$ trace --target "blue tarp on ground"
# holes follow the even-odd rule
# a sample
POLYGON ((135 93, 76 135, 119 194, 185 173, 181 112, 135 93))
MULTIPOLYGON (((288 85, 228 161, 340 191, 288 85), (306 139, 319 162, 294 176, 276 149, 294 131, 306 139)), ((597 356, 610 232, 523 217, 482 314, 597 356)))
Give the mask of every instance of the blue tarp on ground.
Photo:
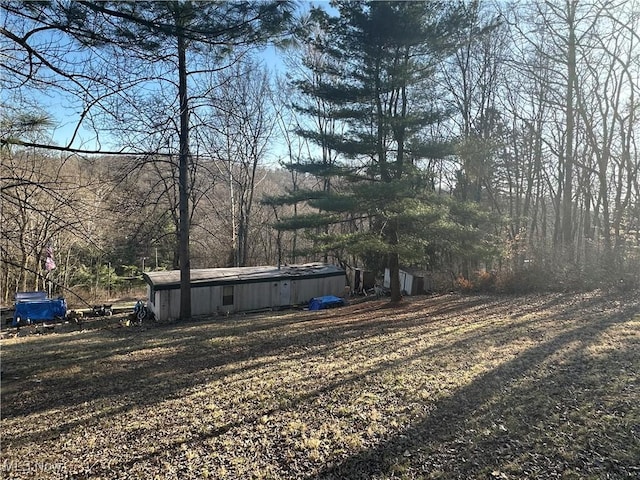
POLYGON ((47 321, 51 321, 57 318, 63 318, 66 316, 67 306, 64 299, 39 299, 41 300, 21 301, 16 302, 12 325, 13 326, 25 325, 30 323, 34 323, 47 321))
POLYGON ((324 309, 331 308, 344 305, 344 299, 334 296, 323 296, 321 297, 316 297, 311 299, 309 303, 309 310, 319 310, 324 309))

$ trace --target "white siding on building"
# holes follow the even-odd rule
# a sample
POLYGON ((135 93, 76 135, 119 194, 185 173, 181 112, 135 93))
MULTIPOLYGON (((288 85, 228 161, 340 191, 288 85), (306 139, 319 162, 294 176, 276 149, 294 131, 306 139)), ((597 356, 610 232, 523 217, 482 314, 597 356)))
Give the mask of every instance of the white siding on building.
MULTIPOLYGON (((321 264, 289 265, 281 268, 271 267, 245 267, 218 269, 192 270, 191 303, 192 316, 196 316, 271 308, 278 308, 305 304, 312 298, 325 295, 342 295, 345 287, 345 272, 336 266, 321 264), (233 302, 228 305, 224 305, 225 286, 228 294, 232 294, 233 302)), ((144 274, 148 285, 149 306, 154 312, 159 321, 178 319, 180 312, 180 298, 179 271, 172 272, 148 272, 144 274)))
MULTIPOLYGON (((404 294, 413 295, 424 293, 424 273, 419 272, 415 273, 409 272, 401 268, 399 272, 399 277, 401 290, 404 294)), ((387 267, 385 270, 383 285, 386 288, 390 288, 390 271, 387 267)))

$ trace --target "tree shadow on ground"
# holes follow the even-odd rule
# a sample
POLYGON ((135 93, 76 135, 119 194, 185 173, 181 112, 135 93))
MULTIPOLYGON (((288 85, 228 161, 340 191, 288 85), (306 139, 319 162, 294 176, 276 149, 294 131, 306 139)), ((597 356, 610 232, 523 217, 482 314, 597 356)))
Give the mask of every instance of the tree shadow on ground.
MULTIPOLYGON (((96 334, 86 343, 71 344, 68 338, 49 337, 41 355, 43 379, 35 385, 30 378, 19 381, 6 392, 3 384, 3 418, 11 419, 67 408, 69 419, 6 439, 14 448, 53 440, 88 423, 115 416, 136 407, 153 407, 213 381, 224 381, 240 373, 247 379, 268 367, 276 356, 291 362, 303 362, 307 357, 323 358, 348 343, 348 354, 362 357, 411 345, 417 341, 408 334, 403 346, 393 344, 398 340, 385 334, 427 327, 435 329, 448 318, 461 315, 460 321, 489 307, 509 310, 513 298, 459 297, 451 307, 449 299, 427 299, 390 312, 383 303, 316 314, 285 314, 271 318, 251 317, 232 319, 207 328, 196 322, 150 330, 134 335, 119 332, 115 335, 96 334), (99 400, 109 406, 100 411, 83 412, 83 405, 99 400), (61 357, 71 369, 50 375, 59 369, 61 357), (373 351, 364 341, 373 338, 377 342, 373 351), (372 314, 364 319, 358 316, 364 311, 372 314)), ((544 426, 546 419, 535 416, 543 412, 554 412, 555 404, 540 403, 542 397, 561 405, 570 403, 569 387, 574 386, 574 392, 596 387, 575 382, 591 372, 583 370, 589 341, 617 324, 623 323, 638 311, 637 304, 618 307, 613 316, 610 303, 617 300, 589 299, 572 306, 566 298, 556 297, 543 304, 547 315, 572 316, 572 311, 584 313, 561 334, 542 341, 435 403, 429 414, 361 451, 316 470, 307 478, 387 478, 409 472, 410 476, 429 475, 442 471, 446 478, 475 478, 489 468, 502 471, 517 467, 488 462, 486 451, 495 451, 503 464, 506 457, 525 465, 527 450, 552 448, 529 442, 526 431, 544 426), (540 370, 541 365, 560 355, 557 365, 540 370), (533 414, 521 410, 538 402, 533 414)), ((481 331, 460 331, 454 342, 417 349, 415 353, 380 360, 356 372, 320 379, 316 385, 310 382, 291 392, 285 384, 276 391, 289 397, 277 406, 267 405, 238 420, 227 421, 192 441, 199 443, 256 423, 261 416, 311 403, 336 389, 357 384, 371 376, 398 369, 420 358, 436 357, 444 349, 458 349, 460 357, 489 343, 498 344, 509 337, 511 325, 489 325, 481 331)), ((521 330, 534 329, 540 318, 527 318, 535 309, 531 306, 514 313, 514 321, 521 330)), ((149 453, 105 469, 103 473, 126 469, 136 463, 155 460, 158 453, 149 453)), ((597 380, 614 354, 609 354, 591 365, 597 380)), ((165 447, 165 455, 181 447, 180 442, 165 447)), ((620 359, 638 359, 637 354, 624 351, 620 359)), ((572 468, 580 468, 580 459, 573 461, 572 468)), ((529 470, 535 472, 536 464, 531 460, 529 470)), ((292 472, 292 476, 302 477, 301 472, 292 472)), ((19 353, 25 347, 8 350, 19 353)), ((559 470, 555 466, 544 471, 559 470)))
MULTIPOLYGON (((588 353, 591 343, 609 329, 629 321, 638 313, 638 304, 621 308, 617 315, 598 318, 584 318, 582 323, 549 340, 523 352, 515 358, 484 374, 435 404, 431 412, 405 429, 374 445, 322 468, 307 477, 315 479, 428 478, 462 479, 493 478, 638 478, 640 471, 637 459, 640 454, 640 386, 628 383, 629 373, 640 368, 639 339, 629 339, 629 343, 613 346, 608 353, 594 356, 588 353)), ((603 301, 593 300, 590 304, 602 312, 603 301)), ((551 302, 550 306, 562 306, 561 299, 551 302)), ((562 311, 563 316, 571 316, 571 307, 562 311)))
MULTIPOLYGON (((403 304, 390 311, 388 301, 378 301, 348 309, 335 309, 316 312, 280 312, 272 316, 248 315, 208 322, 203 320, 158 326, 150 329, 116 328, 119 318, 114 318, 102 328, 66 335, 45 335, 30 339, 32 349, 18 344, 3 345, 3 369, 7 371, 2 393, 3 399, 2 418, 10 418, 58 408, 65 408, 100 398, 113 399, 124 393, 128 394, 129 406, 154 403, 170 398, 185 388, 239 371, 251 372, 271 362, 272 356, 283 355, 292 360, 302 359, 311 354, 320 355, 345 342, 362 341, 385 332, 400 331, 432 322, 434 330, 442 322, 462 312, 470 316, 478 309, 507 305, 512 300, 477 297, 456 297, 454 302, 447 296, 403 304), (170 387, 158 391, 157 384, 170 387), (141 359, 133 358, 141 352, 145 355, 141 359), (238 367, 220 370, 229 365, 238 367)), ((390 339, 388 348, 396 347, 390 339)), ((474 334, 474 342, 481 338, 474 334)), ((460 345, 465 346, 463 337, 460 345)))
MULTIPOLYGON (((17 394, 25 384, 40 392, 28 401, 4 402, 2 418, 31 414, 42 410, 62 407, 103 396, 109 399, 131 388, 135 402, 154 403, 164 397, 134 394, 146 393, 148 388, 166 378, 178 379, 170 383, 178 390, 202 379, 197 373, 205 372, 210 380, 210 371, 229 365, 240 364, 238 370, 250 370, 243 362, 251 359, 253 368, 263 366, 274 355, 287 354, 291 359, 303 358, 310 353, 320 354, 334 348, 336 344, 378 336, 381 332, 404 331, 417 326, 421 328, 427 323, 437 329, 439 323, 462 313, 461 330, 464 318, 483 310, 509 309, 513 302, 513 298, 491 297, 456 297, 452 303, 450 296, 407 304, 388 312, 388 302, 378 302, 347 311, 339 309, 312 314, 288 313, 273 317, 247 316, 212 324, 189 322, 146 330, 108 328, 94 331, 75 337, 49 335, 36 339, 39 346, 32 349, 37 355, 24 358, 24 348, 18 345, 3 345, 3 367, 9 369, 2 397, 17 394), (146 355, 142 360, 128 361, 129 355, 145 350, 161 352, 146 355), (233 344, 225 344, 224 338, 243 339, 233 344), (286 335, 270 335, 274 331, 288 331, 286 335), (46 392, 62 393, 57 399, 46 392), (18 382, 11 381, 11 375, 17 375, 18 382), (370 318, 359 317, 364 310, 370 318), (116 367, 104 369, 104 364, 116 367)), ((509 333, 511 326, 491 326, 483 332, 475 332, 470 336, 462 335, 450 348, 467 348, 470 342, 477 343, 484 338, 499 339, 500 335, 509 333)), ((571 317, 572 308, 559 298, 551 303, 564 307, 563 314, 571 317)), ((595 298, 590 308, 601 310, 603 299, 595 298)), ((535 318, 519 325, 532 327, 541 319, 535 318)), ((547 310, 550 305, 542 303, 537 309, 547 310)), ((225 376, 234 373, 232 369, 223 371, 225 376)), ((389 348, 395 347, 390 339, 389 348)), ((166 391, 169 396, 176 392, 166 391)))

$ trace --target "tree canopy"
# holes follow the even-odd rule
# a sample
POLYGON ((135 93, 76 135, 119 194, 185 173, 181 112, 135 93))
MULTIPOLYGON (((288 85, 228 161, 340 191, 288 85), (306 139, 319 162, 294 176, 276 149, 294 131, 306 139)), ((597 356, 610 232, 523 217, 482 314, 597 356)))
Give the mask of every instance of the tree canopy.
POLYGON ((465 0, 457 2, 335 2, 319 5, 284 2, 0 2, 3 54, 0 60, 0 150, 2 166, 2 291, 41 287, 43 279, 97 290, 105 275, 131 275, 141 267, 182 269, 182 318, 188 318, 190 268, 322 260, 369 270, 380 276, 389 267, 394 301, 401 294, 396 273, 401 265, 428 271, 442 288, 492 286, 501 290, 614 285, 640 281, 640 163, 638 155, 640 72, 638 1, 501 3, 465 0), (53 272, 43 267, 48 247, 65 254, 53 272), (276 59, 264 46, 287 43, 276 59))
MULTIPOLYGON (((426 252, 444 233, 454 239, 457 229, 468 231, 475 229, 479 238, 478 220, 463 225, 451 212, 450 203, 434 194, 432 172, 422 167, 425 161, 453 153, 451 143, 443 143, 429 136, 428 128, 446 118, 448 112, 442 107, 445 91, 435 87, 434 75, 438 64, 458 46, 456 33, 471 20, 463 3, 440 2, 334 2, 338 15, 332 16, 323 10, 314 10, 313 44, 323 60, 308 65, 315 73, 312 79, 298 82, 297 86, 306 96, 315 98, 315 104, 328 108, 299 108, 307 114, 322 117, 345 125, 338 131, 304 130, 300 133, 323 149, 332 151, 339 159, 328 163, 325 158, 311 158, 288 167, 324 178, 324 185, 334 185, 321 193, 310 191, 304 200, 320 213, 280 222, 279 229, 304 228, 316 231, 314 236, 319 249, 336 253, 344 251, 360 256, 385 258, 390 270, 392 300, 399 301, 401 294, 398 274, 401 261, 410 264, 424 258, 426 252)), ((295 201, 302 200, 301 192, 296 192, 295 201)))

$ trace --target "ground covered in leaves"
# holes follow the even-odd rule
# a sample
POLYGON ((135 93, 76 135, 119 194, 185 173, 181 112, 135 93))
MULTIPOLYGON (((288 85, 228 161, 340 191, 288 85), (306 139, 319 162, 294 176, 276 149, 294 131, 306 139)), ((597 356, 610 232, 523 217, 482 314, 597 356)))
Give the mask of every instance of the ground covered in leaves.
POLYGON ((493 479, 640 479, 640 300, 638 292, 622 294, 595 293, 536 295, 518 297, 453 295, 405 298, 400 306, 390 307, 386 300, 375 300, 321 312, 295 311, 201 319, 186 323, 148 327, 120 327, 115 317, 89 328, 2 339, 2 478, 183 479, 386 479, 390 478, 493 479))

